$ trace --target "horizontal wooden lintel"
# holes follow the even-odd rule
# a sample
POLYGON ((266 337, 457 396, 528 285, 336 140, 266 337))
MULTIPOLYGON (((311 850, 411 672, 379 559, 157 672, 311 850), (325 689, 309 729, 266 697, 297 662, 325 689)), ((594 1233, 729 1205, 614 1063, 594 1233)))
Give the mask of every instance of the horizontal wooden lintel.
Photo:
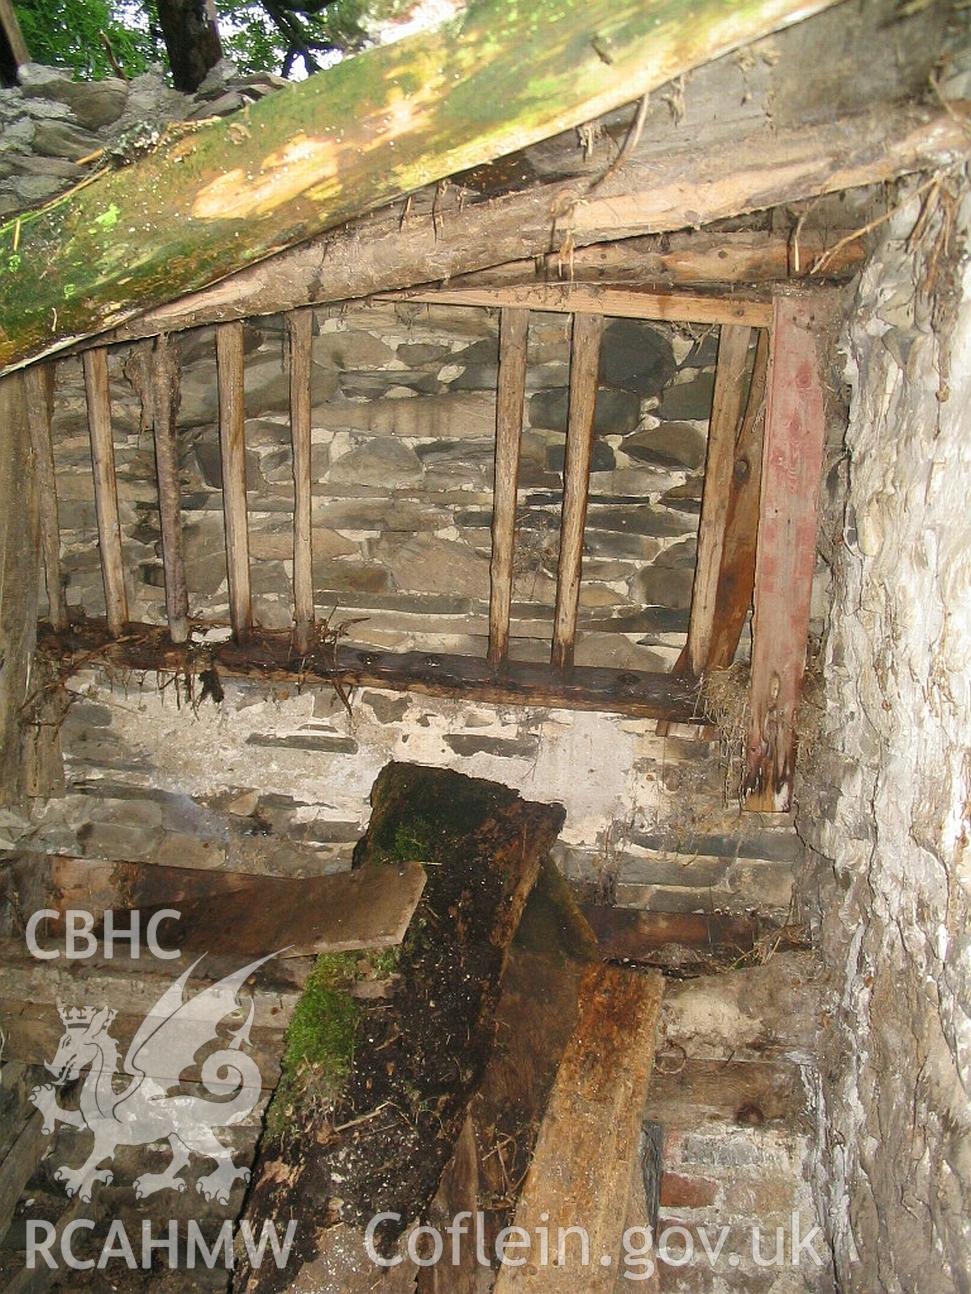
POLYGON ((662 293, 578 283, 561 284, 512 285, 504 287, 424 290, 382 294, 373 299, 447 305, 490 307, 522 307, 535 310, 565 313, 592 313, 615 317, 707 324, 741 324, 757 327, 770 327, 772 319, 772 300, 749 297, 681 292, 662 293))
POLYGON ((64 663, 74 660, 79 668, 103 661, 129 669, 168 672, 213 668, 226 675, 310 685, 329 683, 347 689, 361 686, 488 702, 622 713, 631 716, 703 725, 703 717, 697 714, 695 693, 691 685, 669 674, 580 666, 555 676, 547 664, 511 661, 495 672, 485 659, 423 652, 394 653, 349 647, 339 649, 336 666, 330 653, 300 655, 293 649, 290 633, 255 630, 245 645, 230 641, 174 644, 165 629, 147 624, 132 625, 119 639, 109 635, 103 620, 85 618, 60 633, 43 623, 38 630, 39 643, 64 663))

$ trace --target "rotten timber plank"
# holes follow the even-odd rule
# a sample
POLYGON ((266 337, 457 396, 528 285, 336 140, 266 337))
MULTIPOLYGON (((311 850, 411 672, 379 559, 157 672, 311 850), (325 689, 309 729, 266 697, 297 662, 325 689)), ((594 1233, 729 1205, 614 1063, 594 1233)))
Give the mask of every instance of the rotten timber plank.
POLYGON ((744 807, 750 811, 787 812, 791 806, 796 740, 795 723, 806 659, 812 583, 816 559, 817 506, 825 437, 825 411, 818 338, 825 313, 820 299, 778 296, 776 300, 767 384, 759 524, 755 575, 749 732, 747 736, 744 807))
POLYGON ((696 567, 693 585, 685 663, 690 675, 698 679, 707 671, 715 620, 715 603, 731 494, 736 438, 744 406, 751 327, 725 324, 720 333, 706 459, 696 567))
POLYGON ((661 975, 601 964, 588 970, 581 987, 578 1023, 563 1058, 537 1140, 533 1158, 516 1212, 515 1223, 535 1238, 543 1226, 554 1240, 551 1261, 542 1264, 532 1252, 525 1266, 502 1266, 493 1294, 549 1294, 553 1291, 575 1291, 581 1283, 586 1294, 613 1291, 631 1190, 631 1168, 636 1155, 653 1062, 663 985, 661 975), (575 1245, 556 1263, 556 1238, 567 1226, 584 1228, 592 1261, 581 1267, 575 1245), (601 1265, 601 1255, 611 1259, 601 1265))
POLYGON ((508 654, 514 559, 517 494, 525 399, 529 311, 518 307, 504 307, 501 314, 499 365, 496 420, 496 440, 493 508, 488 660, 494 670, 505 664, 508 654))
MULTIPOLYGON (((295 655, 289 634, 256 629, 245 647, 232 642, 206 644, 206 654, 219 673, 308 684, 339 683, 344 687, 367 686, 434 696, 477 699, 490 702, 613 712, 704 727, 692 687, 669 674, 580 666, 561 676, 542 663, 510 662, 498 677, 485 659, 423 652, 391 653, 368 649, 340 648, 336 670, 329 661, 295 655)), ((60 635, 42 624, 37 631, 45 649, 57 653, 65 666, 71 656, 90 668, 95 655, 134 669, 170 671, 185 669, 190 662, 184 649, 175 647, 158 627, 144 624, 134 625, 122 640, 113 642, 102 621, 84 619, 60 635)))
POLYGON ((315 877, 296 878, 130 862, 104 861, 45 854, 26 854, 0 864, 0 933, 14 934, 16 913, 81 908, 95 917, 97 933, 106 910, 114 911, 116 928, 128 929, 132 912, 151 913, 167 907, 180 913, 179 919, 165 922, 163 942, 189 952, 259 957, 275 952, 286 958, 370 948, 388 948, 400 944, 425 885, 425 872, 420 862, 398 863, 315 877))
POLYGON ((111 633, 115 636, 122 634, 128 619, 128 607, 125 580, 118 503, 114 448, 112 432, 107 352, 103 347, 84 352, 83 365, 91 449, 101 565, 105 596, 107 622, 111 633))
POLYGON ((68 620, 61 578, 59 525, 55 467, 51 431, 55 375, 54 365, 34 365, 27 369, 24 376, 27 414, 36 476, 41 546, 44 562, 50 621, 55 628, 65 628, 68 620))
POLYGON ((583 539, 589 492, 589 480, 593 446, 594 418, 599 375, 601 345, 604 323, 601 315, 580 314, 573 316, 570 361, 569 405, 563 481, 563 496, 551 662, 554 670, 565 671, 573 667, 582 564, 583 539))

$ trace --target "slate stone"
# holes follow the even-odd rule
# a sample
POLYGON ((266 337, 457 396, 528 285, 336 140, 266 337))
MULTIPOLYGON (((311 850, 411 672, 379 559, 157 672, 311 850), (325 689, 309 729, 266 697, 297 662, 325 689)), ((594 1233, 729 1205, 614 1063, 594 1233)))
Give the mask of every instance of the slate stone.
POLYGON ((314 581, 316 589, 334 591, 343 594, 349 591, 372 594, 387 592, 392 588, 390 573, 383 567, 373 562, 365 564, 337 559, 328 561, 314 560, 314 581))
POLYGON ((53 98, 68 105, 82 128, 94 131, 118 121, 125 109, 128 98, 128 85, 119 78, 106 78, 99 81, 88 82, 74 81, 61 81, 48 86, 44 96, 53 98))
POLYGON ((403 362, 409 365, 431 364, 445 359, 452 354, 448 345, 429 343, 403 343, 397 347, 397 357, 403 362))
POLYGON ((468 366, 473 365, 497 366, 499 357, 499 342, 496 336, 483 337, 483 338, 460 350, 453 352, 450 356, 451 362, 468 366))
MULTIPOLYGON (((616 461, 613 449, 604 440, 594 440, 591 464, 591 472, 610 471, 615 467, 616 461)), ((548 470, 560 472, 564 471, 565 457, 565 444, 548 446, 546 456, 546 466, 548 470)))
POLYGON ((695 471, 704 465, 707 448, 707 439, 704 433, 687 423, 672 422, 661 424, 655 428, 638 431, 624 439, 621 447, 624 453, 637 461, 668 468, 687 468, 695 471))
POLYGON ((397 439, 387 437, 373 439, 348 452, 331 465, 327 473, 327 481, 334 483, 387 486, 392 483, 398 487, 419 482, 423 475, 422 464, 414 451, 397 439))
POLYGON ((252 733, 247 738, 246 744, 261 747, 301 750, 323 753, 355 754, 358 750, 358 744, 356 740, 345 736, 313 735, 296 734, 288 736, 252 733))
POLYGON ((681 368, 708 368, 716 365, 719 340, 719 336, 717 330, 710 330, 703 337, 696 341, 682 362, 681 368))
POLYGON ((605 385, 634 392, 641 396, 651 396, 659 394, 674 376, 676 365, 670 339, 650 324, 637 320, 615 319, 608 324, 604 332, 601 353, 601 382, 605 385))
POLYGON ((704 372, 689 381, 668 386, 663 393, 659 410, 659 417, 670 420, 708 420, 711 410, 714 381, 714 373, 704 372))
POLYGON ((399 590, 429 593, 458 593, 471 598, 487 598, 489 590, 489 564, 486 558, 480 556, 467 544, 423 534, 399 543, 380 542, 375 545, 375 557, 385 562, 390 569, 399 590))
POLYGON ((378 372, 346 371, 339 373, 339 384, 342 394, 349 398, 381 399, 391 387, 406 387, 420 394, 435 394, 443 392, 446 388, 435 375, 418 371, 383 370, 378 372))
POLYGON ((656 653, 630 641, 622 632, 592 632, 584 627, 578 637, 575 652, 576 664, 627 670, 638 670, 650 672, 666 672, 668 666, 666 661, 656 653))
POLYGON ((635 577, 633 587, 633 595, 638 602, 649 605, 682 609, 690 607, 694 573, 693 569, 686 567, 664 567, 650 566, 639 571, 635 577))
POLYGON ((701 509, 703 485, 703 478, 699 476, 689 478, 684 482, 661 495, 660 502, 669 507, 691 515, 699 515, 701 509))
POLYGON ((706 834, 687 837, 654 832, 648 833, 636 832, 631 835, 631 842, 643 849, 731 859, 740 858, 775 862, 798 863, 805 859, 805 847, 793 830, 778 832, 765 831, 736 835, 706 834))
MULTIPOLYGON (((591 617, 585 622, 591 631, 596 630, 623 633, 675 633, 686 632, 688 627, 688 614, 686 610, 654 606, 649 606, 637 611, 611 616, 591 617)), ((651 642, 643 645, 654 646, 658 644, 651 642)))
POLYGON ((94 134, 60 121, 44 121, 37 124, 32 143, 33 150, 45 156, 77 160, 96 150, 100 145, 99 137, 94 134))
POLYGON ((693 569, 697 559, 697 538, 691 537, 678 542, 670 546, 657 556, 654 563, 658 567, 687 567, 693 569))
MULTIPOLYGON (((220 450, 217 442, 208 438, 197 440, 194 448, 195 458, 205 484, 215 489, 222 490, 222 468, 220 450)), ((259 468, 259 457, 254 451, 246 449, 246 483, 248 491, 259 491, 264 484, 259 468)))
MULTIPOLYGON (((640 399, 636 394, 627 391, 602 388, 597 393, 594 418, 594 431, 596 435, 624 435, 634 430, 640 418, 640 399)), ((540 391, 531 396, 528 403, 528 419, 531 427, 565 432, 567 427, 569 395, 566 387, 540 391)))
POLYGON ((698 859, 684 864, 665 859, 641 858, 631 855, 625 855, 617 860, 617 881, 625 884, 673 886, 693 889, 704 888, 719 884, 725 879, 728 869, 728 860, 718 862, 707 859, 698 859))
POLYGON ((478 753, 482 753, 502 758, 529 759, 536 755, 539 747, 538 738, 534 737, 511 739, 465 734, 452 734, 445 737, 446 744, 457 754, 463 757, 471 757, 478 753))
POLYGON ((327 497, 326 514, 320 513, 334 529, 356 531, 372 531, 411 532, 437 529, 450 523, 452 518, 444 509, 401 499, 335 499, 327 497))
POLYGON ((392 434, 423 439, 489 439, 495 436, 495 392, 465 393, 461 392, 439 395, 379 399, 368 402, 331 402, 314 409, 315 424, 332 429, 344 428, 371 432, 378 435, 392 434))
POLYGON ((313 359, 317 363, 343 370, 385 368, 394 357, 394 351, 384 342, 370 333, 361 331, 335 331, 322 333, 313 340, 313 359))
POLYGON ((399 722, 407 712, 410 703, 408 698, 403 696, 390 697, 380 693, 365 691, 360 699, 369 706, 378 722, 384 724, 389 724, 399 722))
POLYGON ((624 506, 604 507, 591 502, 588 511, 586 525, 587 531, 611 531, 649 536, 666 536, 683 534, 688 527, 683 517, 669 511, 661 510, 645 504, 624 506))
POLYGON ((344 589, 339 591, 332 589, 317 590, 318 605, 330 608, 337 604, 338 610, 335 620, 346 618, 344 612, 388 611, 420 617, 437 616, 469 616, 473 606, 468 598, 456 595, 443 594, 439 595, 410 592, 369 594, 344 589))

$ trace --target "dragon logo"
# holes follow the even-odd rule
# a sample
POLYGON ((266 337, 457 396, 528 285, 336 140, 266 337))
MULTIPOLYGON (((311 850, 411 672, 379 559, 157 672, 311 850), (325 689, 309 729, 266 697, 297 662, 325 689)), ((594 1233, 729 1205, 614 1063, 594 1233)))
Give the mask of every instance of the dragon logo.
POLYGON ((196 1183, 203 1198, 226 1204, 235 1181, 249 1179, 249 1169, 234 1165, 231 1152, 217 1138, 212 1129, 241 1122, 260 1100, 262 1083, 257 1063, 241 1049, 249 1042, 255 1006, 250 997, 248 1016, 220 1049, 208 1053, 201 1066, 201 1083, 208 1093, 224 1098, 209 1100, 200 1095, 169 1094, 206 1044, 221 1042, 217 1028, 225 1016, 238 1011, 237 994, 248 977, 276 953, 243 967, 185 1001, 184 988, 201 957, 165 991, 139 1027, 121 1064, 118 1042, 109 1033, 115 1010, 57 1006, 65 1028, 53 1060, 45 1065, 54 1081, 32 1089, 30 1100, 42 1114, 44 1134, 53 1132, 58 1122, 93 1133, 94 1143, 87 1159, 79 1168, 61 1167, 54 1174, 69 1194, 89 1202, 96 1182, 111 1183, 114 1174, 106 1167, 117 1147, 143 1145, 167 1139, 173 1156, 165 1172, 141 1174, 133 1185, 140 1200, 166 1188, 184 1192, 188 1184, 180 1175, 193 1153, 216 1162, 215 1169, 196 1183), (65 1109, 57 1103, 57 1090, 79 1078, 86 1069, 77 1110, 65 1109), (122 1075, 123 1090, 115 1091, 117 1075, 122 1075))

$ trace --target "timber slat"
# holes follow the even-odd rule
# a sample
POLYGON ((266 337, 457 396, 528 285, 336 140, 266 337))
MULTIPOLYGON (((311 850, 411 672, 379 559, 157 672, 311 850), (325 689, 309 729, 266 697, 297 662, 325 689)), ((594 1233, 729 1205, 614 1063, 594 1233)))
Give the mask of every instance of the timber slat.
POLYGON ((178 456, 175 421, 179 400, 179 368, 174 346, 168 336, 162 334, 156 340, 152 353, 151 381, 154 398, 154 419, 153 423, 165 588, 166 609, 170 635, 175 643, 185 642, 188 636, 188 595, 184 562, 178 456))
POLYGON ((290 417, 293 463, 294 491, 294 547, 293 586, 295 637, 296 647, 302 652, 308 651, 312 642, 315 611, 314 600, 312 546, 311 406, 311 374, 313 310, 292 311, 287 317, 287 327, 290 369, 290 417))
POLYGON ((501 314, 496 429, 495 473, 493 508, 488 660, 494 670, 503 665, 508 655, 510 616, 512 593, 517 493, 525 398, 529 311, 518 307, 504 307, 501 314))
POLYGON ((61 580, 59 519, 51 426, 55 374, 53 365, 33 365, 26 371, 24 380, 28 423, 34 457, 40 525, 40 540, 44 561, 50 620, 57 629, 67 626, 67 612, 61 580))
POLYGON ((715 603, 731 491, 736 439, 745 399, 748 357, 751 327, 722 326, 719 341, 713 398, 708 438, 696 568, 693 586, 687 646, 687 666, 691 676, 698 678, 706 672, 714 627, 715 603))
POLYGON ((128 619, 128 608, 125 584, 111 420, 109 380, 106 349, 98 348, 84 353, 83 366, 92 457, 95 499, 98 527, 101 564, 106 604, 106 617, 110 631, 116 636, 122 632, 128 619))
MULTIPOLYGON (((492 702, 611 712, 694 725, 703 724, 692 686, 668 674, 575 665, 569 674, 554 674, 546 664, 512 661, 498 678, 486 659, 421 652, 395 653, 340 647, 335 670, 330 662, 295 654, 289 634, 256 629, 247 645, 228 642, 206 644, 206 656, 219 671, 231 675, 311 683, 339 682, 344 687, 364 686, 492 702)), ((186 669, 186 651, 175 647, 155 625, 136 625, 117 643, 106 634, 103 621, 83 620, 61 635, 41 624, 39 634, 46 647, 58 653, 66 663, 69 656, 93 653, 83 662, 90 668, 94 654, 134 669, 170 671, 186 669)))
POLYGON ((604 325, 602 315, 580 314, 573 317, 570 361, 569 407, 563 482, 563 497, 551 663, 555 670, 568 670, 573 666, 582 564, 582 552, 588 497, 601 343, 604 325))
POLYGON ((653 1062, 663 983, 661 975, 600 964, 588 970, 581 985, 578 1022, 559 1068, 515 1215, 515 1226, 523 1228, 535 1246, 523 1266, 502 1266, 493 1294, 544 1294, 581 1289, 587 1294, 614 1290, 631 1189, 631 1171, 638 1144, 653 1062), (582 1227, 589 1244, 589 1262, 581 1267, 576 1235, 567 1241, 561 1262, 557 1262, 558 1235, 569 1227, 582 1227), (540 1261, 537 1238, 545 1226, 551 1242, 549 1261, 540 1261))
POLYGON ((223 506, 225 525, 230 612, 234 633, 238 642, 246 642, 253 628, 246 487, 243 324, 234 322, 217 327, 216 333, 217 370, 223 506))
POLYGON ((790 810, 796 743, 795 722, 805 668, 813 574, 816 560, 817 507, 825 438, 825 408, 817 340, 825 314, 820 299, 777 296, 767 383, 758 541, 755 575, 749 730, 747 736, 744 808, 752 811, 783 812, 790 810))

